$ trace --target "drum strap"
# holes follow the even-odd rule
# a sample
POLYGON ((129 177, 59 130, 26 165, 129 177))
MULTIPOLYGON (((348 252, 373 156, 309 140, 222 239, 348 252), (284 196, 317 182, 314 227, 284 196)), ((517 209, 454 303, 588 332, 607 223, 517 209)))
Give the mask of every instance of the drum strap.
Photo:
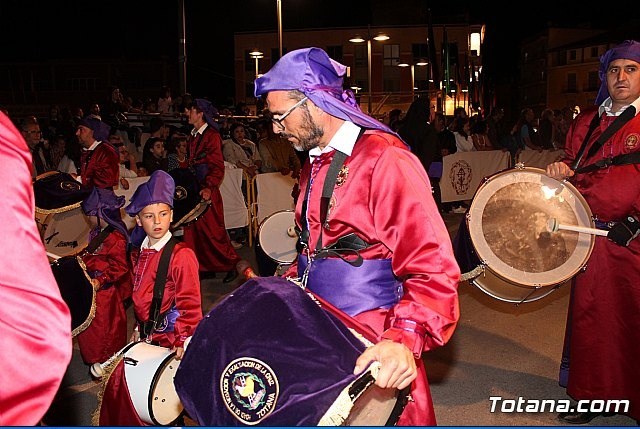
POLYGON ((176 237, 171 237, 171 238, 164 247, 160 258, 155 280, 152 301, 151 303, 148 322, 144 323, 141 330, 141 335, 144 339, 151 334, 155 329, 161 317, 160 312, 164 294, 170 259, 177 241, 176 237))
POLYGON ((640 164, 640 152, 635 152, 633 153, 623 154, 615 156, 616 157, 603 158, 592 164, 576 169, 574 173, 585 173, 607 168, 611 166, 615 166, 633 164, 640 164))
MULTIPOLYGON (((636 110, 634 106, 629 106, 626 110, 611 123, 599 137, 587 153, 587 158, 591 157, 596 154, 606 141, 625 124, 636 115, 636 110)), ((589 129, 581 146, 572 167, 577 173, 579 163, 581 162, 588 143, 593 132, 600 122, 600 116, 596 113, 590 124, 589 129)), ((607 168, 605 167, 597 167, 590 171, 600 168, 607 168)))
POLYGON ((90 254, 94 252, 102 243, 111 232, 115 229, 112 225, 109 225, 101 231, 88 245, 84 250, 85 254, 90 254))

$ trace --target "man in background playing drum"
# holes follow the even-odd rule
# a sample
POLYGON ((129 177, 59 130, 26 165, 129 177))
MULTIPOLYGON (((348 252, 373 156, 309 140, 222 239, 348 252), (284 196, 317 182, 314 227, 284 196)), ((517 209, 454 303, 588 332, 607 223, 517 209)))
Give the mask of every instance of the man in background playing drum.
POLYGON ((296 210, 296 223, 302 229, 301 240, 306 246, 285 276, 300 277, 310 290, 377 333, 378 342, 363 353, 357 361, 354 373, 359 374, 373 360, 382 364, 376 383, 379 387, 403 389, 411 385, 411 398, 399 420, 400 425, 435 425, 436 421, 424 367, 420 358, 422 353, 444 345, 453 334, 459 315, 457 288, 460 272, 454 257, 448 232, 432 197, 429 180, 420 162, 388 127, 360 110, 350 91, 343 91, 343 79, 346 67, 332 60, 319 47, 293 51, 282 57, 269 72, 256 80, 255 96, 265 96, 275 129, 299 151, 309 150, 310 161, 303 167, 296 210), (323 196, 323 186, 330 192, 323 196))
MULTIPOLYGON (((608 239, 596 236, 593 250, 585 270, 574 278, 568 316, 560 378, 560 383, 574 400, 629 400, 631 405, 628 415, 640 421, 640 342, 638 342, 640 297, 640 240, 634 240, 640 231, 640 178, 638 167, 640 160, 640 118, 637 114, 640 108, 640 42, 626 41, 609 50, 600 58, 600 71, 601 86, 596 101, 596 106, 582 111, 575 119, 567 135, 565 160, 547 165, 546 174, 558 180, 569 179, 583 195, 596 219, 596 226, 609 230, 608 239)), ((559 419, 567 423, 585 424, 602 413, 589 412, 570 412, 558 414, 559 419)))

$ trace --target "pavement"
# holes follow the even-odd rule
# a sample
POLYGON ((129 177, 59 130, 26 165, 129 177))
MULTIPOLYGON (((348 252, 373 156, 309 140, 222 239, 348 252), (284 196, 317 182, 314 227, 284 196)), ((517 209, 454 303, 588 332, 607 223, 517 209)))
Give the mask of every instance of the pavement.
MULTIPOLYGON (((467 282, 460 282, 459 287, 461 317, 455 332, 447 345, 424 355, 438 426, 562 426, 556 417, 557 412, 550 412, 548 407, 542 412, 516 412, 509 412, 518 401, 531 405, 541 399, 568 400, 565 390, 558 385, 557 378, 563 340, 569 293, 569 284, 562 285, 547 297, 518 305, 493 298, 467 282)), ((46 426, 91 426, 91 416, 96 408, 99 384, 90 377, 88 368, 81 360, 75 340, 73 356, 59 391, 43 421, 46 426)), ((241 284, 240 279, 228 284, 222 284, 223 272, 215 277, 201 280, 203 313, 207 313, 225 296, 241 284)), ((636 426, 636 421, 622 415, 610 417, 598 417, 586 426, 636 426)), ((464 214, 442 214, 451 236, 455 236, 464 214)), ((254 249, 244 246, 236 251, 257 267, 254 249)), ((129 327, 133 327, 133 316, 129 308, 129 327)), ((186 426, 196 425, 193 421, 186 419, 186 426)))

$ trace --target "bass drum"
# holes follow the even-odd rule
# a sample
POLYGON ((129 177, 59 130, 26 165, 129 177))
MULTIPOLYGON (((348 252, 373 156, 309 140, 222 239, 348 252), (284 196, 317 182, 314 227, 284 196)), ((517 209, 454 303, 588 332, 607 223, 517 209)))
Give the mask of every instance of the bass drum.
POLYGON ((40 214, 36 212, 36 222, 38 226, 44 246, 47 252, 60 256, 68 256, 77 254, 88 245, 89 238, 91 227, 89 220, 83 212, 80 206, 68 211, 45 214, 40 214))
MULTIPOLYGON (((461 254, 459 245, 465 241, 471 241, 473 254, 467 260, 476 258, 478 265, 471 271, 463 274, 462 279, 467 280, 492 297, 506 302, 519 303, 535 301, 544 297, 573 277, 584 267, 593 249, 595 238, 591 234, 562 230, 550 233, 546 224, 552 217, 562 224, 594 228, 591 210, 585 200, 570 183, 558 181, 547 176, 544 170, 536 168, 515 168, 495 174, 486 179, 477 190, 466 216, 466 230, 462 227, 455 241, 458 246, 456 253, 461 254)), ((460 263, 464 273, 464 263, 460 263)))
POLYGON ((297 256, 296 244, 298 239, 298 234, 295 228, 295 213, 291 210, 283 210, 274 213, 264 219, 259 226, 255 243, 255 250, 258 267, 261 276, 270 276, 276 274, 283 268, 293 263, 297 256))

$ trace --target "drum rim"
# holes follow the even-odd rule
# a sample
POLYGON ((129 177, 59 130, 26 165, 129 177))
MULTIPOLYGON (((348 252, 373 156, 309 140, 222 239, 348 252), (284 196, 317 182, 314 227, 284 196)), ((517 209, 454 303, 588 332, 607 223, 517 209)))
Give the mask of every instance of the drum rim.
POLYGON ((271 259, 275 262, 281 264, 291 264, 295 261, 298 253, 294 246, 294 255, 292 260, 288 260, 278 259, 268 254, 264 249, 261 238, 261 234, 263 227, 268 220, 273 218, 277 215, 280 215, 284 213, 289 213, 293 214, 293 220, 295 226, 295 211, 291 209, 284 210, 279 210, 272 213, 266 217, 261 221, 256 234, 257 240, 261 247, 265 255, 271 259))
MULTIPOLYGON (((160 376, 168 364, 170 360, 175 360, 176 352, 164 347, 153 345, 143 340, 139 340, 130 344, 121 351, 123 358, 127 357, 126 353, 141 344, 161 348, 170 352, 161 359, 159 365, 157 366, 150 383, 147 393, 147 408, 146 413, 151 421, 150 423, 157 425, 167 425, 179 417, 184 411, 184 407, 176 391, 176 396, 180 404, 181 410, 171 422, 161 423, 157 420, 152 406, 153 404, 153 393, 157 385, 160 376)), ((139 417, 144 421, 137 408, 136 407, 136 402, 132 399, 131 401, 139 417)), ((126 379, 126 371, 125 373, 125 381, 126 379)), ((177 361, 179 366, 179 361, 177 361)))
POLYGON ((477 197, 480 193, 496 183, 497 179, 514 173, 527 174, 533 174, 540 178, 557 182, 569 191, 575 199, 574 203, 580 202, 585 213, 579 213, 575 210, 578 204, 573 205, 569 202, 574 214, 578 220, 585 221, 579 216, 582 215, 589 220, 589 226, 594 226, 591 210, 583 196, 579 192, 571 183, 554 179, 546 175, 545 170, 534 167, 515 167, 497 173, 484 179, 483 183, 477 189, 470 207, 466 215, 466 221, 471 243, 482 265, 496 276, 509 283, 532 287, 545 287, 559 285, 575 276, 586 264, 593 250, 595 243, 595 236, 581 233, 578 237, 577 250, 565 263, 553 270, 540 273, 527 272, 510 267, 497 258, 484 239, 484 234, 474 232, 476 223, 481 227, 482 216, 485 206, 478 208, 479 201, 477 197), (572 259, 578 259, 577 253, 581 250, 579 246, 585 246, 588 241, 588 248, 584 249, 580 262, 573 270, 565 273, 557 280, 549 281, 543 278, 563 267, 572 259), (518 275, 522 278, 526 277, 532 279, 531 281, 524 279, 517 283, 515 279, 518 275), (499 262, 492 266, 493 261, 499 262), (480 239, 474 241, 474 237, 480 239))
POLYGON ((534 302, 546 297, 563 284, 561 283, 555 285, 532 287, 534 286, 526 286, 518 284, 503 279, 494 272, 490 270, 483 270, 482 273, 467 280, 486 294, 497 300, 513 304, 518 304, 534 302), (495 279, 503 282, 507 285, 522 289, 523 291, 530 291, 530 293, 524 293, 522 299, 513 299, 497 294, 496 290, 489 289, 487 285, 481 283, 479 279, 483 276, 487 276, 487 275, 491 276, 495 279), (532 298, 527 298, 527 295, 538 290, 544 292, 540 295, 537 295, 532 298))
POLYGON ((181 226, 186 226, 196 221, 208 210, 211 205, 211 200, 201 200, 195 207, 186 214, 178 221, 173 223, 172 228, 177 228, 181 226))

